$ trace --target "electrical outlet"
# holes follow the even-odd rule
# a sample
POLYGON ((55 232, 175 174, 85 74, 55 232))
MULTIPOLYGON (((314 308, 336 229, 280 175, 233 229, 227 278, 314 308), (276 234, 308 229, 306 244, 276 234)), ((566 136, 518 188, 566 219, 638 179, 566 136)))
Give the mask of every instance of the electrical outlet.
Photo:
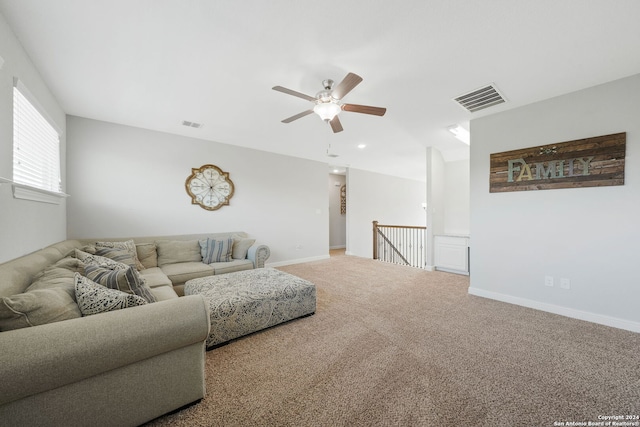
POLYGON ((554 278, 551 276, 545 276, 545 283, 544 281, 545 286, 552 287, 554 286, 554 278))
POLYGON ((571 282, 569 278, 561 278, 560 287, 563 289, 567 289, 567 290, 571 288, 571 282))

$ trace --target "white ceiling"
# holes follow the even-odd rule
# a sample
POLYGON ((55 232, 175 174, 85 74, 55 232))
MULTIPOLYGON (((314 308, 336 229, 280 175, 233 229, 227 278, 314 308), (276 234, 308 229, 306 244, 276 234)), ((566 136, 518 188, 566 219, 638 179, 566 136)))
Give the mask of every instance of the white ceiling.
POLYGON ((425 147, 432 146, 441 150, 446 161, 468 158, 468 147, 448 134, 446 127, 458 122, 468 128, 468 120, 613 80, 640 73, 640 1, 634 0, 324 0, 41 0, 0 0, 0 9, 66 113, 86 117, 258 149, 425 181, 425 147), (330 78, 338 82, 350 71, 362 76, 365 80, 344 98, 343 102, 387 107, 387 114, 383 117, 344 112, 340 116, 345 131, 336 135, 314 114, 285 125, 280 120, 310 108, 310 102, 271 90, 276 84, 314 96, 321 88, 322 80, 330 78), (493 82, 509 102, 471 114, 452 101, 454 97, 493 82), (205 124, 201 129, 187 128, 181 124, 184 119, 205 124), (328 144, 337 158, 326 157, 328 144), (368 144, 365 149, 355 148, 360 143, 368 144))

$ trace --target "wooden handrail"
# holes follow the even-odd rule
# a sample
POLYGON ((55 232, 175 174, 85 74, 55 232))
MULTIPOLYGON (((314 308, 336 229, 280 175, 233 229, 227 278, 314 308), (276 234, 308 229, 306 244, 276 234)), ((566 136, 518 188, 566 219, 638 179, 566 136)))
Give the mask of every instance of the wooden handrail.
POLYGON ((395 228, 410 229, 425 229, 428 227, 424 226, 411 226, 391 225, 386 225, 378 224, 378 222, 377 221, 373 221, 374 225, 374 228, 381 227, 395 228))

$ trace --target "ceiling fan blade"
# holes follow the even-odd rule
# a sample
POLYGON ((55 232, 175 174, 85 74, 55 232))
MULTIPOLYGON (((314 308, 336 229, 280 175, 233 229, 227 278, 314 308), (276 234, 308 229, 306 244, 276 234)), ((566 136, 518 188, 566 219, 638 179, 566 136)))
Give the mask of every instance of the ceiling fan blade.
POLYGON ((337 133, 343 131, 343 128, 339 119, 337 115, 329 122, 329 123, 334 133, 337 133))
POLYGON ((348 73, 345 77, 332 91, 331 96, 336 99, 340 100, 359 84, 363 79, 359 76, 353 73, 348 73))
POLYGON ((342 110, 350 112, 354 112, 373 115, 382 116, 386 113, 386 108, 377 107, 361 105, 351 104, 342 104, 342 110))
POLYGON ((274 86, 272 89, 280 92, 298 97, 312 102, 316 102, 317 100, 316 98, 296 91, 282 87, 283 86, 274 86))
POLYGON ((283 120, 282 119, 282 123, 289 123, 293 121, 313 113, 314 112, 313 109, 310 109, 290 117, 283 120))

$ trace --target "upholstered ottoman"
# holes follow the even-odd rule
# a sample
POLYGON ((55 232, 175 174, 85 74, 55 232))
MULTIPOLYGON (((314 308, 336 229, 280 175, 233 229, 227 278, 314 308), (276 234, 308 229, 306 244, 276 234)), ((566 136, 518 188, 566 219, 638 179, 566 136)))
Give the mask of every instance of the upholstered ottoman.
POLYGON ((300 317, 315 313, 316 305, 316 289, 314 283, 272 268, 260 268, 249 270, 193 279, 186 282, 184 289, 185 295, 202 294, 209 303, 211 330, 206 342, 208 348, 221 344, 233 339, 300 317))

